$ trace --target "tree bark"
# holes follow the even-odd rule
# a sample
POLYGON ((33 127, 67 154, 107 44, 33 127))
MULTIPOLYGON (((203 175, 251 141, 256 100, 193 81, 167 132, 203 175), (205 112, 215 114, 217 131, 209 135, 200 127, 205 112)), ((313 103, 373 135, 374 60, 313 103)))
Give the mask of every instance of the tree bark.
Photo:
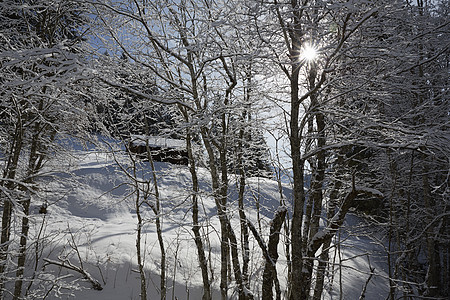
POLYGON ((26 253, 27 242, 29 229, 29 211, 31 199, 28 197, 32 197, 28 194, 26 201, 25 199, 22 203, 24 217, 22 219, 21 238, 20 236, 19 252, 17 264, 16 278, 13 297, 14 300, 17 300, 21 298, 23 281, 23 277, 25 269, 26 253))
MULTIPOLYGON (((242 260, 243 264, 242 271, 242 279, 245 286, 248 290, 250 287, 248 269, 250 260, 249 237, 248 228, 246 220, 245 213, 244 200, 245 196, 246 176, 244 167, 243 156, 243 142, 245 134, 243 127, 242 126, 239 132, 238 143, 238 160, 239 180, 239 184, 238 201, 241 232, 242 246, 242 260)), ((242 118, 242 122, 245 119, 246 113, 244 111, 242 118)))
MULTIPOLYGON (((437 247, 437 244, 435 240, 436 233, 434 231, 434 226, 428 226, 426 232, 426 253, 428 262, 428 266, 426 278, 426 282, 427 290, 425 294, 429 297, 436 297, 439 293, 438 289, 440 285, 440 265, 438 251, 436 251, 437 247)), ((432 218, 435 214, 434 209, 433 210, 434 204, 431 195, 431 190, 429 180, 429 170, 426 159, 424 159, 424 163, 422 179, 423 189, 422 187, 426 218, 430 224, 432 218)))
POLYGON ((15 179, 19 160, 23 145, 23 130, 22 117, 19 111, 18 114, 18 118, 15 129, 13 142, 11 146, 6 167, 3 176, 6 179, 10 179, 7 181, 2 181, 0 184, 5 187, 6 194, 3 195, 3 208, 0 247, 0 298, 3 298, 4 283, 10 238, 10 233, 12 217, 13 205, 12 199, 13 195, 8 193, 13 190, 15 185, 13 181, 8 181, 15 179))
MULTIPOLYGON (((192 212, 194 239, 197 249, 198 256, 200 267, 202 273, 203 287, 203 291, 202 300, 211 300, 211 291, 207 265, 207 260, 205 255, 204 248, 202 240, 200 233, 201 225, 199 224, 198 215, 199 211, 198 204, 198 200, 199 186, 196 168, 194 154, 193 156, 192 143, 191 136, 188 129, 186 140, 189 162, 189 168, 192 178, 193 189, 192 202, 192 212)), ((187 113, 184 113, 185 117, 187 117, 187 113)))
MULTIPOLYGON (((160 249, 161 256, 160 265, 161 263, 160 278, 160 296, 161 300, 165 300, 167 291, 166 282, 166 255, 165 248, 162 231, 161 216, 161 209, 159 189, 158 184, 156 171, 150 148, 148 139, 146 139, 147 157, 150 163, 152 174, 152 178, 154 191, 155 203, 154 205, 149 203, 147 198, 148 194, 145 197, 146 202, 152 209, 155 215, 155 222, 157 234, 158 241, 160 249)), ((149 135, 148 123, 146 120, 145 124, 146 130, 147 135, 149 135)))
POLYGON ((303 216, 303 210, 305 201, 304 188, 304 177, 303 173, 304 169, 304 161, 301 156, 301 141, 299 125, 299 108, 300 104, 299 99, 299 89, 298 85, 299 73, 298 66, 294 65, 290 80, 291 90, 291 103, 290 138, 291 151, 293 174, 293 210, 291 234, 292 264, 292 270, 290 286, 291 293, 290 298, 292 300, 301 300, 301 288, 302 286, 301 277, 303 266, 302 234, 301 231, 303 216))
MULTIPOLYGON (((280 231, 285 219, 287 212, 286 207, 280 207, 275 213, 270 225, 270 233, 268 243, 268 256, 266 258, 263 275, 262 290, 262 300, 269 300, 273 299, 273 284, 277 279, 276 263, 278 258, 278 247, 280 231)), ((278 286, 276 289, 276 300, 281 299, 281 292, 278 286)))
MULTIPOLYGON (((328 263, 329 259, 329 248, 331 244, 331 239, 329 239, 324 242, 321 253, 316 274, 316 281, 314 291, 313 300, 320 300, 322 297, 324 281, 328 263)), ((327 216, 328 222, 332 219, 336 208, 339 190, 342 185, 342 181, 338 179, 334 182, 332 190, 329 197, 329 205, 327 211, 327 216)), ((337 164, 342 164, 342 157, 340 154, 337 159, 337 164)), ((329 226, 329 223, 326 225, 329 226)))
MULTIPOLYGON (((25 189, 30 189, 30 185, 35 180, 34 177, 42 167, 44 156, 45 158, 45 152, 42 146, 41 134, 46 131, 47 125, 43 125, 39 122, 36 122, 33 127, 33 130, 27 172, 27 176, 23 182, 29 186, 19 187, 19 190, 23 190, 26 194, 26 199, 22 201, 23 215, 22 220, 21 233, 19 245, 19 251, 17 265, 16 278, 13 299, 16 300, 20 298, 22 294, 23 277, 25 269, 26 255, 29 226, 29 212, 31 201, 31 191, 25 189)), ((44 108, 44 102, 41 98, 38 105, 38 111, 41 112, 44 108)), ((51 140, 53 140, 55 134, 51 135, 51 140)), ((44 94, 46 89, 44 86, 44 94)))
POLYGON ((139 270, 140 278, 140 300, 147 300, 147 290, 146 279, 144 267, 144 262, 142 257, 141 242, 142 235, 143 221, 141 214, 141 209, 140 192, 137 181, 134 183, 135 187, 136 195, 135 204, 136 214, 138 221, 137 225, 136 242, 137 261, 139 270))

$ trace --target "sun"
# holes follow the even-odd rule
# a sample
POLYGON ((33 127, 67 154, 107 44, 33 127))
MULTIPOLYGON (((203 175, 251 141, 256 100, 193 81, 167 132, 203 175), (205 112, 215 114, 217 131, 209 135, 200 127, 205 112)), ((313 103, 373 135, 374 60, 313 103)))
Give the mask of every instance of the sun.
POLYGON ((312 61, 316 59, 318 55, 317 50, 312 46, 308 44, 303 48, 302 52, 301 57, 303 60, 310 61, 312 61))

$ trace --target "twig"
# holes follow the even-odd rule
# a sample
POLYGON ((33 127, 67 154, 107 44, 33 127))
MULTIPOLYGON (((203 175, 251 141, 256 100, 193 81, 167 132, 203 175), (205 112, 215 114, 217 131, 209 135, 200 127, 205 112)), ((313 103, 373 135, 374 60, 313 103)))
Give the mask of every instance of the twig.
POLYGON ((88 280, 92 285, 95 290, 101 291, 103 288, 99 282, 90 274, 82 268, 74 265, 67 259, 63 260, 57 261, 46 258, 44 258, 44 260, 47 264, 51 264, 66 268, 73 271, 77 272, 84 276, 84 278, 88 280))
POLYGON ((365 299, 365 295, 367 287, 370 281, 373 276, 375 270, 376 269, 371 267, 370 270, 370 274, 367 280, 366 281, 360 296, 359 299, 359 300, 363 300, 365 299))

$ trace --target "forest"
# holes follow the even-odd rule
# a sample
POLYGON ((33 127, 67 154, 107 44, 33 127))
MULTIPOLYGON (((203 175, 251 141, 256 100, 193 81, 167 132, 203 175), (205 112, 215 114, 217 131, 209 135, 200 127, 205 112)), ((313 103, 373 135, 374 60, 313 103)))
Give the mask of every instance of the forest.
POLYGON ((30 0, 5 0, 0 2, 0 187, 1 238, 0 243, 0 299, 266 299, 313 300, 328 299, 448 299, 450 295, 449 177, 450 173, 450 2, 446 0, 30 0), (130 292, 122 295, 116 285, 130 292))

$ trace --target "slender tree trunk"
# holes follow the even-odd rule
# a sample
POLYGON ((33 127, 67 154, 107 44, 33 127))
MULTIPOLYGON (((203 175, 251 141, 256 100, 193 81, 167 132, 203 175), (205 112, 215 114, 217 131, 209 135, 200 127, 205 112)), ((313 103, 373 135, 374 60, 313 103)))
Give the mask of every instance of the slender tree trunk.
MULTIPOLYGON (((141 199, 140 191, 137 181, 134 182, 136 194, 135 205, 137 219, 138 221, 137 226, 136 241, 136 245, 137 261, 139 270, 140 278, 140 300, 147 300, 147 290, 146 279, 144 265, 144 261, 142 255, 141 243, 142 235, 142 229, 144 225, 144 222, 141 215, 141 199)), ((136 168, 135 163, 133 160, 134 168, 133 168, 136 176, 136 168)))
MULTIPOLYGON (((189 168, 192 178, 193 189, 192 202, 192 207, 193 213, 192 213, 194 238, 197 249, 198 257, 201 270, 202 274, 203 286, 203 293, 202 300, 211 300, 211 292, 210 283, 209 279, 208 272, 207 260, 205 255, 204 248, 200 232, 201 227, 198 220, 198 212, 199 214, 198 201, 199 186, 198 179, 196 169, 195 161, 193 153, 191 136, 188 129, 186 140, 189 160, 189 168)), ((184 116, 187 116, 186 112, 184 116)))
POLYGON ((292 270, 290 286, 291 293, 290 300, 304 300, 301 298, 302 284, 303 255, 302 242, 302 234, 301 232, 303 216, 303 209, 305 201, 304 188, 304 177, 303 173, 304 167, 304 161, 301 156, 300 148, 301 142, 299 123, 299 88, 298 84, 299 80, 299 70, 297 65, 294 65, 290 80, 291 88, 291 109, 290 132, 290 140, 293 174, 293 210, 291 234, 292 260, 292 270))
MULTIPOLYGON (((439 293, 438 289, 440 285, 440 267, 439 256, 436 251, 437 247, 436 243, 435 238, 434 226, 428 226, 426 232, 426 252, 428 263, 428 267, 426 279, 426 283, 427 287, 426 296, 431 297, 436 297, 439 293)), ((432 218, 435 214, 433 209, 434 205, 431 195, 431 190, 429 180, 429 169, 427 165, 426 166, 427 162, 424 158, 424 165, 422 178, 423 190, 423 196, 425 208, 426 220, 428 220, 427 224, 431 222, 432 218)))
MULTIPOLYGON (((242 279, 245 286, 248 290, 250 288, 250 284, 249 279, 248 270, 250 259, 249 239, 249 235, 248 228, 245 215, 245 210, 244 203, 246 179, 244 167, 243 162, 243 148, 244 130, 245 129, 241 128, 239 133, 238 150, 238 158, 239 180, 239 186, 238 201, 240 221, 241 228, 242 248, 242 260, 243 264, 242 271, 242 279)), ((242 118, 245 119, 245 112, 242 118)))
MULTIPOLYGON (((331 238, 324 242, 321 253, 316 274, 316 281, 314 291, 313 300, 321 300, 322 296, 325 276, 329 259, 329 248, 331 244, 331 238)), ((330 220, 333 216, 336 209, 339 190, 343 184, 340 180, 336 180, 330 193, 329 200, 329 205, 327 211, 327 219, 330 220)), ((342 156, 338 156, 337 162, 338 166, 342 161, 342 156)), ((327 225, 329 227, 329 221, 327 225)))
MULTIPOLYGON (((25 190, 32 188, 29 186, 18 187, 26 193, 26 199, 22 201, 23 212, 21 232, 18 257, 14 295, 13 299, 16 300, 20 298, 22 294, 23 277, 25 269, 26 255, 27 243, 29 228, 29 211, 31 200, 31 195, 29 190, 25 190)), ((35 180, 34 177, 42 167, 44 156, 45 158, 44 150, 41 146, 41 136, 44 131, 45 133, 48 125, 42 125, 38 122, 36 122, 33 127, 33 136, 31 142, 27 173, 27 177, 24 181, 25 184, 30 185, 35 180)), ((38 111, 43 111, 44 107, 44 101, 41 99, 38 106, 38 111)), ((52 141, 55 135, 55 134, 50 136, 52 141)), ((44 92, 45 94, 45 87, 44 92)))
MULTIPOLYGON (((165 248, 162 231, 161 216, 161 209, 159 189, 158 184, 156 172, 153 159, 151 153, 148 139, 146 139, 147 158, 150 163, 152 174, 152 178, 154 191, 155 203, 154 205, 149 203, 146 194, 146 202, 152 209, 155 215, 155 222, 157 234, 158 241, 160 249, 161 258, 160 262, 161 266, 160 275, 160 296, 161 300, 165 300, 167 292, 166 281, 166 255, 165 248)), ((149 134, 148 123, 145 117, 145 122, 147 137, 149 134)))
MULTIPOLYGON (((211 293, 210 282, 208 278, 208 272, 206 266, 207 261, 205 257, 200 234, 200 226, 198 223, 198 180, 195 166, 195 162, 192 150, 191 138, 188 130, 188 139, 189 145, 187 149, 190 163, 190 171, 192 176, 194 193, 193 198, 193 216, 195 241, 197 246, 198 254, 201 261, 202 275, 204 287, 203 299, 211 299, 211 293)), ((219 188, 218 177, 214 159, 215 157, 208 135, 208 131, 205 127, 200 129, 200 134, 204 143, 210 162, 210 171, 212 179, 212 187, 218 211, 221 212, 221 208, 216 194, 219 188)), ((192 89, 192 96, 197 109, 203 110, 202 103, 201 105, 198 89, 199 89, 196 72, 194 69, 193 61, 194 61, 192 52, 188 51, 187 59, 192 89)), ((225 250, 221 244, 221 267, 221 282, 220 287, 222 300, 226 300, 226 296, 227 284, 224 278, 223 263, 225 250)), ((182 112, 186 121, 189 121, 189 117, 185 108, 180 106, 182 112)), ((186 38, 183 38, 183 42, 186 47, 189 43, 186 38)), ((213 271, 210 276, 214 276, 213 271)))
MULTIPOLYGON (((2 181, 0 184, 5 187, 6 194, 3 195, 3 209, 1 230, 0 251, 0 300, 3 296, 5 275, 8 256, 8 252, 10 239, 10 233, 13 207, 13 203, 10 197, 14 197, 12 193, 8 195, 9 191, 13 191, 15 184, 11 181, 2 181)), ((11 145, 8 160, 3 177, 6 179, 15 179, 16 174, 21 151, 22 151, 23 141, 23 131, 21 114, 19 114, 14 135, 14 141, 11 145)))
POLYGON ((324 282, 327 267, 329 258, 329 248, 331 244, 331 239, 330 239, 326 241, 325 241, 322 248, 323 249, 321 255, 319 256, 319 260, 316 275, 316 280, 314 289, 313 300, 320 300, 322 297, 324 282))
MULTIPOLYGON (((404 230, 405 234, 405 241, 406 261, 406 266, 412 266, 414 259, 414 246, 410 243, 411 237, 411 224, 410 226, 411 220, 411 207, 412 187, 414 168, 415 150, 411 150, 411 156, 409 168, 408 185, 406 200, 405 217, 405 226, 404 230)), ((404 282, 403 295, 403 299, 406 300, 408 295, 411 291, 410 285, 407 280, 407 269, 405 266, 402 270, 402 277, 404 282)))
POLYGON ((231 228, 231 224, 228 219, 228 232, 230 243, 231 254, 231 258, 233 266, 233 270, 237 286, 238 286, 238 296, 239 300, 249 300, 253 299, 253 296, 249 290, 247 290, 244 284, 240 267, 238 249, 238 245, 237 241, 236 236, 233 229, 231 228))
MULTIPOLYGON (((313 169, 309 197, 307 201, 307 207, 305 211, 305 219, 303 231, 303 241, 302 248, 306 249, 308 243, 319 230, 319 223, 322 211, 323 193, 322 191, 325 174, 325 158, 324 151, 319 150, 325 146, 325 135, 324 131, 325 127, 324 118, 320 112, 316 112, 317 134, 317 145, 318 153, 310 164, 313 169)), ((308 297, 311 286, 314 260, 313 257, 309 257, 304 263, 302 275, 302 297, 308 297)), ((315 99, 312 99, 311 104, 313 107, 317 105, 315 99)), ((314 133, 312 128, 310 128, 310 134, 313 135, 314 133)), ((315 98, 314 94, 311 98, 315 98)))
POLYGON ((248 290, 250 287, 249 276, 248 271, 250 259, 249 239, 249 235, 247 223, 245 219, 244 197, 245 185, 245 175, 242 174, 244 170, 241 170, 239 190, 239 210, 241 230, 242 244, 242 259, 243 263, 242 274, 244 284, 248 290))
MULTIPOLYGON (((17 265, 16 278, 13 299, 16 300, 20 298, 22 293, 23 277, 25 268, 26 254, 27 243, 29 228, 29 211, 31 200, 31 196, 30 191, 24 191, 26 194, 26 199, 22 201, 23 214, 21 232, 17 265)), ((28 170, 28 177, 25 182, 29 184, 32 182, 32 177, 35 173, 39 167, 35 165, 38 159, 38 155, 37 153, 39 146, 39 125, 36 124, 35 132, 35 136, 33 137, 30 155, 28 170)))
MULTIPOLYGON (((145 271, 144 266, 144 261, 141 244, 142 242, 142 232, 144 225, 144 221, 142 217, 141 210, 142 204, 144 203, 141 199, 141 189, 139 183, 137 179, 137 171, 136 158, 132 156, 130 152, 128 152, 129 158, 130 156, 132 166, 131 168, 132 174, 128 175, 132 182, 135 193, 135 202, 134 202, 136 213, 137 218, 136 239, 136 249, 137 261, 140 278, 140 300, 147 300, 147 288, 145 271)), ((127 173, 127 172, 118 161, 114 156, 116 163, 123 171, 127 173)), ((144 200, 146 196, 144 193, 144 200)))
POLYGON ((19 252, 17 264, 16 278, 13 299, 16 300, 21 299, 24 272, 25 268, 26 254, 27 241, 29 229, 29 211, 31 200, 31 195, 27 195, 27 199, 22 202, 23 210, 24 217, 22 219, 21 238, 20 236, 19 252))
POLYGON ((392 159, 389 151, 387 151, 387 155, 389 160, 389 167, 391 176, 391 180, 390 184, 391 192, 389 198, 389 221, 388 244, 388 253, 387 253, 389 273, 389 296, 391 300, 395 300, 395 294, 397 287, 395 280, 397 279, 397 264, 398 259, 395 254, 401 249, 399 247, 395 248, 394 237, 394 231, 398 230, 398 225, 395 221, 395 216, 396 212, 394 202, 398 176, 397 173, 397 167, 396 162, 392 159))
POLYGON ((156 219, 157 236, 161 254, 160 264, 161 262, 160 280, 160 284, 161 300, 165 300, 166 298, 167 291, 166 282, 166 256, 164 243, 162 231, 162 228, 161 221, 159 213, 156 219))
POLYGON ((230 247, 229 242, 229 231, 227 211, 228 182, 227 173, 227 169, 225 156, 224 149, 221 149, 220 154, 220 158, 222 178, 220 182, 220 187, 218 193, 218 204, 220 208, 218 209, 219 219, 221 227, 221 288, 221 292, 223 299, 227 299, 228 279, 228 275, 229 251, 230 247))
POLYGON ((210 174, 211 175, 213 194, 216 204, 217 212, 221 228, 221 250, 220 291, 222 300, 227 300, 228 280, 228 253, 229 249, 228 240, 228 229, 226 211, 226 205, 227 189, 220 181, 219 175, 215 163, 216 156, 212 145, 210 141, 209 134, 206 128, 202 128, 201 131, 203 141, 208 154, 210 174))
POLYGON ((303 214, 305 201, 304 188, 304 160, 301 153, 302 129, 299 125, 299 120, 301 100, 299 96, 299 75, 302 64, 299 58, 301 51, 303 31, 302 28, 302 8, 298 8, 299 2, 295 0, 291 2, 293 18, 291 26, 286 26, 281 16, 279 11, 277 11, 280 24, 283 29, 283 34, 289 53, 291 69, 291 73, 284 69, 289 78, 290 86, 290 116, 289 127, 290 131, 289 135, 293 178, 293 210, 291 234, 292 264, 289 286, 290 295, 287 296, 292 300, 304 300, 301 295, 303 282, 302 277, 304 249, 302 247, 302 232, 303 214), (290 42, 288 39, 288 33, 290 37, 290 42), (285 27, 289 27, 288 32, 285 27))
POLYGON ((41 243, 41 238, 44 234, 44 230, 46 225, 46 214, 43 214, 42 222, 41 222, 39 231, 35 239, 34 246, 34 261, 33 274, 30 279, 30 281, 26 289, 25 296, 24 296, 26 299, 30 292, 34 282, 35 277, 36 279, 40 259, 42 256, 44 248, 41 243))
MULTIPOLYGON (((262 300, 269 300, 273 299, 273 283, 277 281, 277 277, 276 264, 278 257, 278 247, 280 231, 285 219, 287 211, 286 207, 280 207, 275 213, 270 225, 270 232, 268 244, 268 258, 266 258, 263 275, 262 292, 262 300)), ((276 299, 281 299, 281 292, 278 286, 276 289, 276 299)))

